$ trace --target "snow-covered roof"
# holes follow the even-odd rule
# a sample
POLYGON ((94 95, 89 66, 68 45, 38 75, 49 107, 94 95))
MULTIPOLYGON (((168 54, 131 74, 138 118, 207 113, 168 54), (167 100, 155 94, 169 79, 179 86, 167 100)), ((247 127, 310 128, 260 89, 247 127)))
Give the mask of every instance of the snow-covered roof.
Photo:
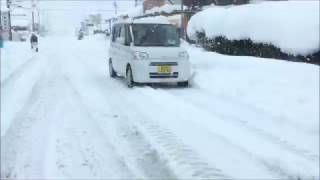
POLYGON ((123 13, 120 14, 120 16, 136 17, 139 16, 143 15, 143 6, 141 5, 138 6, 133 8, 131 8, 127 11, 123 13))
POLYGON ((295 55, 308 55, 319 51, 320 46, 319 27, 319 1, 283 1, 281 2, 266 2, 237 6, 221 7, 215 6, 198 13, 192 17, 188 24, 188 34, 191 39, 196 39, 196 32, 204 32, 208 38, 213 38, 219 36, 224 36, 231 40, 247 39, 248 38, 255 42, 262 43, 269 43, 278 47, 284 52, 295 55))
POLYGON ((6 3, 1 3, 0 9, 1 7, 1 12, 6 11, 8 11, 8 9, 6 5, 6 3))
POLYGON ((14 26, 18 26, 25 27, 30 25, 30 21, 26 19, 12 18, 11 21, 11 25, 14 26))
POLYGON ((32 11, 20 8, 14 8, 11 12, 11 13, 13 16, 16 15, 26 15, 26 16, 30 14, 31 12, 32 11))
POLYGON ((175 15, 174 15, 166 17, 167 19, 170 23, 175 25, 179 27, 181 26, 181 15, 179 14, 175 15))
POLYGON ((173 12, 176 11, 181 10, 181 5, 176 5, 166 4, 160 7, 155 7, 151 9, 146 11, 146 14, 161 13, 161 12, 164 13, 168 13, 168 14, 173 12))

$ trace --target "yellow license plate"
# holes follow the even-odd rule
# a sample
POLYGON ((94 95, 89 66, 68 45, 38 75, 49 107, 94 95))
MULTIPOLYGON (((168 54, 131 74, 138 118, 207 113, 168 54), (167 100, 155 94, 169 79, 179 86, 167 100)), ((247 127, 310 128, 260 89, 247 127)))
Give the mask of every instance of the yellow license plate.
POLYGON ((158 73, 171 73, 172 69, 171 70, 171 66, 159 66, 158 69, 158 73))

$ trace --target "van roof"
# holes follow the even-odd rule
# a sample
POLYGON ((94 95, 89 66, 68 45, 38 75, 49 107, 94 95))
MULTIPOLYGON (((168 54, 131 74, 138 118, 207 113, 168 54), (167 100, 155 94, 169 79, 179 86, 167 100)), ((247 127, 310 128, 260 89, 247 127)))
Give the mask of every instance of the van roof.
POLYGON ((157 16, 153 17, 149 17, 136 19, 125 20, 118 23, 120 24, 149 24, 171 24, 166 17, 162 16, 157 16))

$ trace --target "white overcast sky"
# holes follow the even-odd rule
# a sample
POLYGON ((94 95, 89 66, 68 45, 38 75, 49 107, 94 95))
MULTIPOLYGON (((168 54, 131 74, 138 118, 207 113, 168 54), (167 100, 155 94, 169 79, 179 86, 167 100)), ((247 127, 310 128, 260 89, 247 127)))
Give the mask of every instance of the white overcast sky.
MULTIPOLYGON (((63 33, 69 33, 74 32, 75 28, 80 26, 80 22, 90 13, 101 13, 105 19, 106 18, 111 17, 115 15, 114 6, 114 0, 40 0, 40 17, 42 24, 45 24, 49 26, 52 31, 63 33)), ((134 0, 117 0, 118 9, 118 13, 124 12, 135 6, 134 0)), ((23 0, 22 4, 25 6, 29 6, 25 4, 30 4, 31 0, 23 0)), ((6 4, 6 0, 0 0, 2 6, 6 4)), ((12 0, 14 3, 19 4, 18 0, 12 0)))

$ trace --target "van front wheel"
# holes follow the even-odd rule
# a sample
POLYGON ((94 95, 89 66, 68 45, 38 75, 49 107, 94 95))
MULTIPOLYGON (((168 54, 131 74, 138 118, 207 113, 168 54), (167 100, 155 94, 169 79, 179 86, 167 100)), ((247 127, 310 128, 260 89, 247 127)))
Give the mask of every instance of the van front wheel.
POLYGON ((130 66, 128 66, 126 74, 126 82, 128 87, 131 88, 134 86, 133 76, 132 75, 132 71, 130 66))
POLYGON ((183 81, 185 82, 179 82, 176 84, 180 87, 186 87, 190 84, 189 83, 188 81, 183 81))

